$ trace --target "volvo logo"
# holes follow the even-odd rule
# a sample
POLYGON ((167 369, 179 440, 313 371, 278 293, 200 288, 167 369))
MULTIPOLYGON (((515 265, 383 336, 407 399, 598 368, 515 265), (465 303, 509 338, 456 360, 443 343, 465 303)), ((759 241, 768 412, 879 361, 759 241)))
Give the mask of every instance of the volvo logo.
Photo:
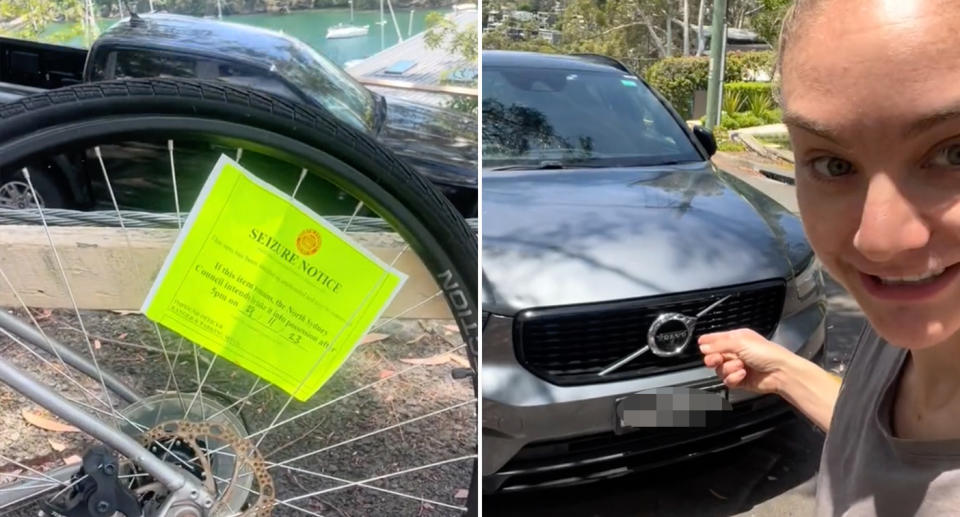
POLYGON ((598 376, 604 376, 619 369, 631 361, 648 351, 660 357, 673 357, 682 353, 692 340, 697 321, 733 295, 727 295, 713 303, 694 316, 688 316, 678 313, 663 313, 658 315, 648 330, 646 344, 641 348, 599 372, 598 376))

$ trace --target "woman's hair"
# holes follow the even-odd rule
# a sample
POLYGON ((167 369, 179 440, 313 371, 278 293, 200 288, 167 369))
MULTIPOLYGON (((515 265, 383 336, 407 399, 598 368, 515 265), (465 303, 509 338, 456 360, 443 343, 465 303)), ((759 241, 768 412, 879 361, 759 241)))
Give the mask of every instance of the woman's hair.
POLYGON ((774 73, 774 95, 777 102, 782 104, 781 87, 782 67, 785 53, 800 27, 802 21, 810 17, 815 10, 825 2, 822 0, 796 0, 786 11, 782 24, 777 47, 777 51, 774 73))

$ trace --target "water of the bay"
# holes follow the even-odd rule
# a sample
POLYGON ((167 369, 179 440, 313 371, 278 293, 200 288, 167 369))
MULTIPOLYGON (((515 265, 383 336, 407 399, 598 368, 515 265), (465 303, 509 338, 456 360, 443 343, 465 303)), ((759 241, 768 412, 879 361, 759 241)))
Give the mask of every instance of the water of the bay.
MULTIPOLYGON (((348 61, 367 57, 398 42, 397 28, 404 39, 425 30, 425 19, 430 10, 395 9, 396 26, 389 12, 385 7, 384 18, 387 23, 380 25, 380 11, 355 11, 352 24, 349 9, 325 9, 294 11, 288 14, 255 14, 224 16, 223 21, 245 24, 280 31, 303 41, 337 64, 342 65, 348 61), (327 29, 341 23, 370 27, 367 36, 342 39, 326 39, 327 29)), ((82 34, 74 25, 62 23, 49 25, 40 39, 79 47, 86 47, 82 34), (79 34, 65 39, 63 34, 79 34)), ((117 19, 100 19, 98 23, 102 32, 114 23, 117 19)))

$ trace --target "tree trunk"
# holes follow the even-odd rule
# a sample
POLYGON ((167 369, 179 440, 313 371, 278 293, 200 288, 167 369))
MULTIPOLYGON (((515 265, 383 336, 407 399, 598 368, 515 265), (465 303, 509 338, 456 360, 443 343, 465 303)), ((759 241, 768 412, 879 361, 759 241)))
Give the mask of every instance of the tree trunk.
POLYGON ((696 56, 701 56, 704 50, 705 42, 703 31, 703 20, 705 12, 705 0, 700 0, 699 6, 698 17, 697 45, 696 56))
POLYGON ((639 18, 642 20, 642 24, 647 28, 650 38, 656 48, 658 57, 667 57, 667 51, 663 42, 656 32, 654 24, 648 13, 641 9, 637 13, 639 18))
POLYGON ((665 44, 667 57, 671 57, 673 49, 672 30, 672 14, 669 2, 666 11, 666 46, 665 44))
POLYGON ((689 0, 683 0, 682 4, 683 12, 683 45, 682 56, 689 56, 690 52, 689 25, 689 0))

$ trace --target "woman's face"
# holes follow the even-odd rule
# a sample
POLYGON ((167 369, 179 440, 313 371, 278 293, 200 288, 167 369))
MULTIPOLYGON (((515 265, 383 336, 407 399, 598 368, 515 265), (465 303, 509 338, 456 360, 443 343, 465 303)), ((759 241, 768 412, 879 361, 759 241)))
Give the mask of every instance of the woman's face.
POLYGON ((826 0, 822 11, 803 21, 789 42, 783 65, 784 118, 789 128, 796 159, 797 192, 801 214, 810 242, 828 271, 850 291, 878 332, 895 346, 917 349, 960 338, 960 46, 955 43, 960 26, 960 2, 929 0, 826 0))

